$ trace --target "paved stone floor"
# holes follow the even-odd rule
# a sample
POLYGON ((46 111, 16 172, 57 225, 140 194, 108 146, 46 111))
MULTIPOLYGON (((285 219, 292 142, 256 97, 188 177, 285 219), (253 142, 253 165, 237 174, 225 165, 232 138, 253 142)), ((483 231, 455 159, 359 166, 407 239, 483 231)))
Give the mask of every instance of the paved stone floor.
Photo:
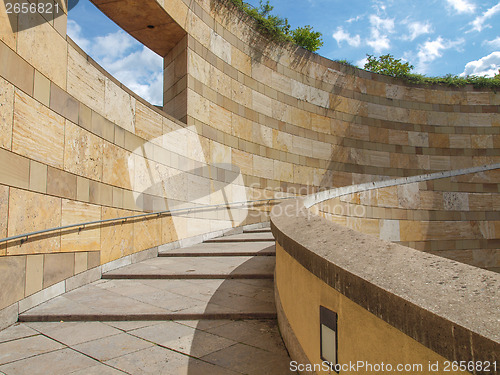
POLYGON ((24 321, 0 332, 0 374, 14 375, 19 374, 156 374, 223 375, 237 374, 274 375, 289 374, 289 358, 277 328, 273 292, 274 246, 269 232, 251 232, 240 235, 224 237, 222 242, 215 241, 169 252, 158 257, 104 274, 103 279, 55 298, 24 313, 19 319, 24 321))

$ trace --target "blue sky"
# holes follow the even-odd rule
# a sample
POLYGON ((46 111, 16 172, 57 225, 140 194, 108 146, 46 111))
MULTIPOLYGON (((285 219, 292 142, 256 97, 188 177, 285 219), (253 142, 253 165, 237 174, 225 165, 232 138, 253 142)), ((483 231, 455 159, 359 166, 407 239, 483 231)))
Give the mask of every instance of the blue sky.
MULTIPOLYGON (((330 59, 346 60, 362 68, 367 54, 379 56, 388 53, 408 61, 415 66, 414 72, 432 76, 441 76, 446 74, 463 75, 493 75, 500 67, 500 1, 468 0, 349 0, 271 0, 275 13, 288 19, 293 28, 309 24, 322 33, 324 45, 317 53, 330 59)), ((78 4, 69 14, 68 33, 79 45, 106 69, 131 89, 154 104, 161 104, 162 90, 162 59, 131 38, 103 15, 87 0, 80 0, 78 4)), ((251 5, 258 5, 259 0, 248 0, 251 5)))

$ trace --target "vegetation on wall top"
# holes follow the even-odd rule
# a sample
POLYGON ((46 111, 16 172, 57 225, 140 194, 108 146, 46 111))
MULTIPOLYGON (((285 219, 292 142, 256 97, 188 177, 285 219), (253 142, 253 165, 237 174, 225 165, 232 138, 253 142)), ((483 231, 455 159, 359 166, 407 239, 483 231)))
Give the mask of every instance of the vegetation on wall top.
POLYGON ((468 85, 472 85, 476 88, 491 88, 496 89, 500 88, 500 72, 493 77, 477 76, 468 76, 462 77, 450 74, 443 77, 429 77, 419 74, 410 73, 414 66, 407 62, 402 62, 401 59, 395 59, 392 55, 388 54, 377 58, 371 55, 367 55, 368 60, 364 68, 369 71, 403 79, 411 83, 429 85, 443 85, 455 87, 462 87, 468 85))
POLYGON ((280 17, 271 13, 274 8, 270 4, 268 0, 265 3, 261 0, 258 9, 241 0, 231 0, 231 2, 255 20, 260 30, 264 33, 279 41, 290 41, 312 52, 316 51, 323 45, 321 33, 313 31, 312 27, 309 25, 292 30, 287 18, 280 17))

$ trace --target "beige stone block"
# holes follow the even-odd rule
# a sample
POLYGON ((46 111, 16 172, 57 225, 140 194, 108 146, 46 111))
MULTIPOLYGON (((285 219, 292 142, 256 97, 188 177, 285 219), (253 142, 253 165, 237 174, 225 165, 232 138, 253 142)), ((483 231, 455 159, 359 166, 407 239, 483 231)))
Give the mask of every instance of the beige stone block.
POLYGON ((408 132, 408 143, 410 146, 421 147, 429 147, 429 137, 428 133, 418 132, 408 132))
POLYGON ((25 277, 26 267, 25 269, 26 259, 23 255, 16 257, 0 257, 0 285, 3 285, 0 289, 0 310, 24 298, 25 282, 25 277))
POLYGON ((420 193, 418 183, 411 183, 397 186, 397 191, 398 197, 399 207, 409 209, 415 209, 419 208, 420 202, 420 193))
POLYGON ((231 164, 231 148, 226 146, 225 145, 218 142, 210 142, 210 147, 211 159, 212 163, 224 163, 231 164))
POLYGON ((420 191, 420 209, 427 210, 444 210, 443 192, 427 191, 420 191))
POLYGON ((64 14, 58 17, 55 17, 54 22, 54 27, 57 32, 64 38, 66 37, 67 27, 67 14, 64 14))
POLYGON ((44 257, 43 253, 38 255, 30 255, 26 256, 26 276, 25 297, 29 296, 41 290, 43 286, 43 279, 44 257))
POLYGON ((424 222, 405 220, 400 220, 399 225, 400 223, 400 241, 423 241, 427 239, 427 234, 429 226, 429 222, 424 222))
POLYGON ((15 97, 13 139, 12 150, 17 153, 50 165, 59 168, 63 168, 64 148, 64 118, 63 118, 20 91, 16 91, 15 97))
POLYGON ((246 85, 232 79, 231 85, 232 89, 232 94, 231 99, 235 102, 248 108, 252 108, 252 89, 247 86, 246 85))
POLYGON ((430 133, 429 136, 429 145, 430 147, 439 148, 449 148, 450 144, 449 135, 445 134, 438 134, 430 133))
POLYGON ((163 126, 162 121, 162 116, 158 114, 140 102, 136 102, 136 135, 159 145, 162 145, 162 138, 156 139, 162 135, 162 130, 163 126))
POLYGON ((161 219, 155 218, 149 219, 141 220, 134 222, 134 252, 145 250, 160 245, 162 237, 161 234, 161 219))
POLYGON ((50 103, 50 80, 44 76, 37 70, 35 70, 34 79, 34 88, 33 97, 41 103, 48 107, 49 107, 50 103))
POLYGON ((47 189, 47 166, 32 160, 30 162, 30 177, 29 188, 30 190, 42 193, 46 193, 47 189))
POLYGON ((294 183, 306 185, 312 185, 314 180, 314 169, 312 168, 307 167, 298 165, 293 165, 294 171, 294 183))
POLYGON ((70 199, 76 199, 77 193, 77 176, 61 170, 52 167, 48 167, 47 180, 47 192, 48 194, 70 199))
POLYGON ((227 63, 231 65, 232 49, 232 45, 223 38, 223 37, 212 30, 210 33, 210 43, 209 47, 212 52, 221 59, 227 63))
MULTIPOLYGON (((67 252, 80 251, 93 251, 100 250, 100 230, 98 226, 92 226, 93 229, 83 228, 75 228, 61 234, 61 251, 67 252)), ((101 210, 99 206, 63 199, 62 202, 62 224, 63 226, 88 222, 97 221, 101 219, 101 210)))
MULTIPOLYGON (((134 222, 119 223, 113 225, 103 226, 101 228, 102 247, 101 252, 101 264, 109 262, 131 254, 134 252, 134 222)), ((102 220, 129 216, 133 215, 133 212, 107 207, 102 207, 102 220)))
POLYGON ((470 135, 450 134, 449 137, 450 143, 450 147, 453 148, 470 148, 471 146, 471 137, 470 135))
POLYGON ((83 272, 87 271, 88 259, 88 254, 89 253, 85 252, 74 253, 75 257, 75 267, 74 274, 76 275, 83 272))
MULTIPOLYGON (((9 206, 9 187, 7 186, 0 185, 0 238, 4 238, 7 237, 8 210, 9 206)), ((0 256, 5 255, 6 249, 5 244, 0 244, 0 256)))
POLYGON ((493 137, 490 135, 471 135, 471 144, 472 148, 482 149, 493 148, 493 137))
POLYGON ((127 189, 131 189, 134 181, 134 158, 131 153, 119 147, 112 144, 106 143, 106 147, 104 148, 103 167, 103 182, 112 185, 121 187, 127 189))
POLYGON ((323 116, 315 114, 311 114, 311 127, 313 131, 315 131, 323 133, 329 133, 330 131, 330 118, 323 116))
POLYGON ((273 113, 272 112, 272 106, 273 100, 269 97, 256 91, 252 91, 252 109, 267 116, 272 117, 273 113))
POLYGON ((376 197, 378 204, 378 206, 383 207, 398 207, 399 203, 398 198, 398 190, 397 186, 393 186, 395 187, 388 187, 380 189, 377 190, 377 197, 376 197))
POLYGON ((176 229, 176 225, 174 223, 174 219, 170 216, 165 216, 167 217, 162 217, 161 222, 161 226, 162 238, 161 242, 162 244, 166 244, 179 240, 176 229))
POLYGON ((232 114, 231 112, 227 110, 220 106, 210 102, 210 122, 211 126, 222 131, 226 133, 231 134, 232 114))
MULTIPOLYGON (((115 138, 115 129, 120 128, 117 127, 110 121, 106 118, 100 115, 94 111, 92 111, 91 130, 93 133, 101 137, 110 142, 113 142, 115 138)), ((127 133, 132 135, 138 139, 140 138, 131 133, 127 132, 127 133)))
POLYGON ((135 123, 136 99, 127 93, 108 78, 105 78, 105 101, 104 116, 111 121, 128 131, 135 133, 135 123))
POLYGON ((124 190, 118 187, 112 187, 112 206, 114 207, 123 208, 123 204, 124 190))
POLYGON ((0 76, 10 81, 13 85, 27 93, 29 95, 31 95, 33 91, 34 73, 34 68, 21 58, 11 49, 1 42, 0 43, 0 76))
POLYGON ((252 68, 251 59, 248 55, 241 51, 237 48, 232 48, 231 53, 232 53, 231 60, 233 66, 241 72, 249 76, 252 74, 252 68))
MULTIPOLYGON (((9 210, 8 237, 40 230, 58 227, 61 225, 61 199, 54 197, 17 189, 11 188, 9 199, 9 210)), ((60 236, 56 233, 44 236, 32 237, 26 242, 21 245, 18 240, 8 244, 7 253, 11 255, 55 252, 60 251, 60 236)))
POLYGON ((76 98, 90 108, 100 113, 104 113, 105 93, 105 78, 98 70, 87 61, 85 57, 71 46, 68 44, 68 68, 67 87, 68 93, 76 98))
POLYGON ((5 80, 0 77, 0 147, 11 150, 12 138, 13 115, 14 111, 14 86, 5 80))
POLYGON ((29 187, 30 173, 29 160, 23 157, 6 150, 0 148, 0 183, 10 186, 23 188, 27 189, 29 187))
POLYGON ((87 269, 91 269, 97 267, 102 264, 100 258, 100 252, 96 251, 97 252, 89 252, 88 254, 88 258, 87 269))
POLYGON ((379 219, 371 219, 352 217, 347 217, 346 223, 348 227, 359 232, 380 237, 379 219))
POLYGON ((244 151, 242 151, 235 149, 231 149, 231 163, 236 166, 240 168, 241 173, 247 175, 253 175, 253 159, 254 155, 251 154, 244 151))
MULTIPOLYGON (((13 14, 7 14, 5 6, 0 5, 0 40, 4 42, 8 46, 14 50, 16 49, 16 43, 17 27, 18 23, 17 20, 17 16, 13 14)), ((3 5, 6 3, 4 1, 3 5)))
POLYGON ((89 202, 89 187, 90 183, 88 179, 81 177, 77 176, 77 200, 85 202, 89 202))
POLYGON ((274 160, 274 178, 280 181, 283 181, 292 183, 293 181, 293 164, 276 160, 274 160))
POLYGON ((64 169, 77 175, 97 180, 101 180, 103 167, 103 140, 84 129, 76 125, 69 121, 66 121, 65 136, 64 163, 64 169))
POLYGON ((253 159, 253 172, 255 176, 269 179, 273 179, 274 175, 274 169, 273 160, 268 158, 262 157, 254 154, 253 159))
POLYGON ((24 30, 18 34, 17 49, 20 56, 33 66, 37 67, 38 70, 58 86, 64 88, 66 87, 67 57, 67 43, 65 37, 63 37, 48 23, 43 21, 41 16, 37 13, 32 13, 22 14, 19 14, 19 27, 24 30), (36 23, 38 27, 28 27, 36 23))
POLYGON ((43 288, 46 288, 57 283, 66 279, 74 275, 74 263, 75 259, 73 253, 62 253, 58 254, 44 254, 44 267, 43 284, 43 288))
POLYGON ((304 156, 312 157, 313 155, 312 145, 312 141, 313 140, 298 136, 293 136, 292 139, 292 143, 293 147, 291 151, 296 154, 304 156))

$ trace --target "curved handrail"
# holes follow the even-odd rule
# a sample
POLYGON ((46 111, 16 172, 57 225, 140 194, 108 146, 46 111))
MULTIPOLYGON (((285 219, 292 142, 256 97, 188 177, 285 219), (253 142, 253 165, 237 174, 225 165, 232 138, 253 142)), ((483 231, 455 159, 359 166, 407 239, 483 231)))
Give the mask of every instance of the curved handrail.
POLYGON ((174 213, 186 211, 188 212, 210 208, 214 208, 235 206, 239 205, 244 206, 248 204, 253 203, 277 201, 281 201, 296 198, 294 195, 289 197, 273 198, 239 202, 225 203, 214 205, 207 205, 175 209, 135 215, 123 217, 86 222, 51 228, 17 235, 0 239, 0 243, 2 243, 21 239, 21 243, 26 242, 30 237, 38 235, 67 229, 76 228, 78 227, 80 232, 86 227, 99 224, 110 223, 121 221, 123 223, 129 220, 156 216, 159 217, 174 213))

